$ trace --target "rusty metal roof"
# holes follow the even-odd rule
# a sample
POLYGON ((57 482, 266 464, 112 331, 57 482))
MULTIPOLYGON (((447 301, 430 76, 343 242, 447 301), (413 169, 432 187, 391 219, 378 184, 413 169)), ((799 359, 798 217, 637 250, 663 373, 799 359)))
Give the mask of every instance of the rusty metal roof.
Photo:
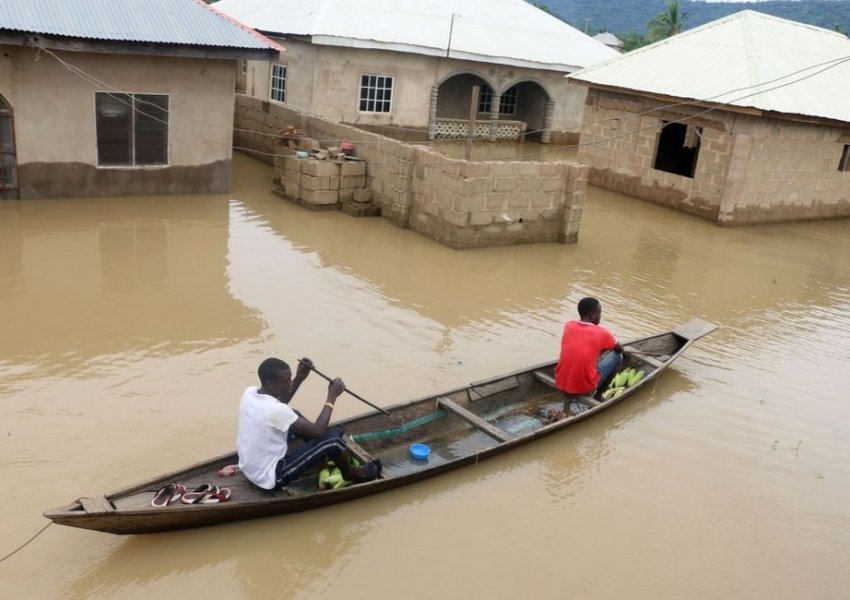
POLYGON ((570 80, 670 97, 727 104, 731 106, 850 122, 850 39, 840 33, 746 10, 712 22, 567 76, 570 80))
POLYGON ((597 63, 617 55, 615 51, 562 21, 522 0, 222 0, 214 6, 251 27, 271 35, 310 35, 314 44, 386 50, 567 72, 597 63))
POLYGON ((0 30, 95 40, 152 43, 239 49, 282 50, 279 46, 256 32, 208 6, 201 0, 0 0, 0 30))

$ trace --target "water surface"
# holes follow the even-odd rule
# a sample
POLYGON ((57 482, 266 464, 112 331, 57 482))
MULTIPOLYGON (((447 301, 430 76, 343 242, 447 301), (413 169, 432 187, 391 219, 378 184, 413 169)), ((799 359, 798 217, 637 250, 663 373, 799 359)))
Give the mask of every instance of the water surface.
MULTIPOLYGON (((850 220, 730 229, 615 194, 591 188, 577 245, 542 244, 457 252, 381 220, 305 210, 271 195, 271 169, 236 155, 233 193, 211 196, 0 201, 0 470, 6 483, 0 556, 11 551, 45 525, 41 512, 84 495, 98 494, 233 449, 238 399, 265 356, 311 357, 321 371, 342 377, 353 391, 378 404, 391 404, 550 359, 556 354, 561 327, 581 297, 592 293, 604 302, 603 322, 623 340, 666 329, 697 316, 719 323, 722 328, 693 347, 645 393, 563 433, 468 468, 377 497, 297 515, 159 535, 122 537, 54 526, 0 566, 0 598, 143 598, 214 594, 220 598, 540 597, 545 598, 846 598, 850 583, 850 406, 844 392, 850 344, 850 220)), ((319 413, 326 383, 310 378, 294 404, 308 415, 319 413)), ((341 418, 367 409, 346 395, 335 412, 341 418)))

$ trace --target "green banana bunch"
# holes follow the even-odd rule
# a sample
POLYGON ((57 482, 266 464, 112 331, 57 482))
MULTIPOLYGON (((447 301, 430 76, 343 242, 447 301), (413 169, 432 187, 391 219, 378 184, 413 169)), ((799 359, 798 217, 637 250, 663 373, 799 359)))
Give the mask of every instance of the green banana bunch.
POLYGON ((612 399, 617 397, 624 393, 626 389, 635 385, 642 380, 645 375, 643 370, 628 367, 615 374, 607 390, 602 394, 602 398, 606 400, 612 399))
MULTIPOLYGON (((335 489, 339 489, 348 486, 352 482, 345 480, 339 468, 335 466, 333 462, 329 461, 326 465, 320 472, 318 478, 318 487, 320 490, 335 489)), ((352 463, 356 463, 358 461, 352 461, 352 463)))

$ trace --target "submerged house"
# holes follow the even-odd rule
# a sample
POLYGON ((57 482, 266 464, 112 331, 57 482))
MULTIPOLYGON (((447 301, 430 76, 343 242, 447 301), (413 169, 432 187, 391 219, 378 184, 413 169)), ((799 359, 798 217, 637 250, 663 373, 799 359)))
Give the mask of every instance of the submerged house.
POLYGON ((89 196, 221 192, 229 190, 236 63, 241 59, 276 60, 282 47, 206 6, 201 0, 28 0, 0 3, 0 197, 89 196))
POLYGON ((285 45, 288 53, 275 63, 248 61, 241 66, 240 88, 246 95, 333 120, 413 139, 467 137, 474 86, 480 86, 476 112, 475 136, 493 140, 529 137, 545 142, 575 141, 587 90, 564 79, 563 75, 617 56, 617 52, 523 0, 371 0, 365 3, 340 0, 220 0, 214 7, 285 45))
POLYGON ((705 217, 719 224, 746 224, 850 216, 850 40, 843 34, 766 15, 748 10, 723 18, 568 76, 571 81, 588 87, 578 159, 591 167, 589 183, 705 217))

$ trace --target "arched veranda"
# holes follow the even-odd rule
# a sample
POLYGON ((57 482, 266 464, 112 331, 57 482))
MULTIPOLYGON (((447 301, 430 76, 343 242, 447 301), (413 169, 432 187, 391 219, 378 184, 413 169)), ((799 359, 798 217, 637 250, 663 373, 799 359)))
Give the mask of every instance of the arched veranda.
POLYGON ((467 138, 469 130, 469 118, 474 85, 480 86, 474 129, 474 137, 487 139, 492 141, 530 139, 548 144, 554 103, 544 88, 534 81, 522 81, 500 91, 495 90, 485 78, 472 73, 462 73, 450 77, 432 88, 431 109, 429 120, 429 139, 467 138))

